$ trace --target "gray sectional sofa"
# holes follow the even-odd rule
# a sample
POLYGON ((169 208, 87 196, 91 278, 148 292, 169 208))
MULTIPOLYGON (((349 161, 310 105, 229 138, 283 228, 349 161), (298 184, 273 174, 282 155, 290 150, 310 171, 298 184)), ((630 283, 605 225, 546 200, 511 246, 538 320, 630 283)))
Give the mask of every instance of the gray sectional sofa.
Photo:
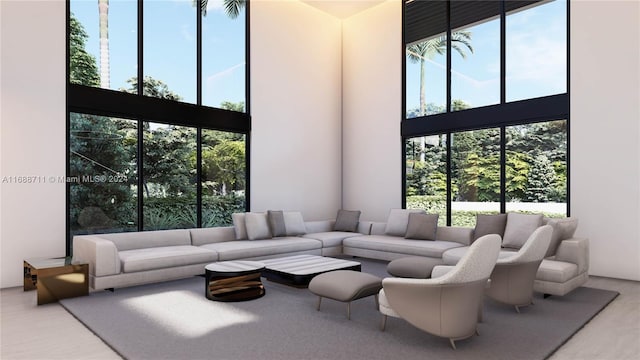
POLYGON ((572 237, 578 222, 573 219, 554 220, 532 215, 516 214, 478 217, 477 228, 437 226, 437 215, 426 214, 421 210, 392 209, 386 222, 354 221, 353 217, 345 224, 339 212, 337 220, 304 221, 300 212, 249 213, 233 214, 234 226, 211 228, 154 231, 75 236, 73 240, 74 260, 90 264, 90 285, 92 289, 108 289, 176 279, 202 274, 205 265, 217 261, 244 259, 256 260, 303 254, 330 256, 347 255, 386 260, 392 260, 409 256, 422 256, 437 264, 455 264, 475 239, 487 233, 498 233, 503 239, 503 249, 500 256, 507 256, 521 246, 531 232, 544 223, 554 225, 554 242, 538 271, 534 289, 545 294, 563 295, 586 282, 588 275, 588 239, 572 237), (271 219, 280 219, 278 224, 271 223, 271 219))

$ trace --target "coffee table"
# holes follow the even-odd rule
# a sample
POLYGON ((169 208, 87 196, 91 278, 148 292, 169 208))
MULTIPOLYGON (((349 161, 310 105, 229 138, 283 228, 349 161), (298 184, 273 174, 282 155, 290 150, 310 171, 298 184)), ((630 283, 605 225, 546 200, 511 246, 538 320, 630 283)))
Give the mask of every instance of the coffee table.
POLYGON ((361 265, 359 262, 335 258, 312 255, 298 255, 293 256, 263 260, 260 261, 266 266, 262 272, 262 276, 269 280, 297 287, 307 287, 312 278, 322 273, 337 270, 348 270, 361 271, 361 265))
POLYGON ((261 272, 264 268, 264 263, 253 261, 223 261, 210 264, 205 267, 205 283, 206 287, 205 292, 207 299, 217 301, 242 301, 254 299, 261 297, 265 294, 265 290, 261 280, 261 272))

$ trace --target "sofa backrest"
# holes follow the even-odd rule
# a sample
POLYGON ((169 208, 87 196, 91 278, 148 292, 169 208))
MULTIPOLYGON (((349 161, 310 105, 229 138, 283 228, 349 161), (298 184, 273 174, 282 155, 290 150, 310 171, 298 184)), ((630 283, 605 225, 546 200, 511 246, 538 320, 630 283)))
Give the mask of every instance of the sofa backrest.
POLYGON ((145 248, 184 245, 191 245, 191 238, 188 230, 184 229, 174 229, 172 230, 146 231, 138 232, 129 232, 105 234, 93 235, 113 242, 118 250, 122 251, 145 248))
POLYGON ((438 226, 436 233, 436 240, 443 241, 457 242, 466 246, 471 245, 473 239, 474 229, 469 227, 442 226, 438 226))
POLYGON ((191 245, 198 246, 208 244, 235 240, 235 231, 233 226, 228 226, 224 227, 198 228, 193 228, 188 230, 190 234, 191 240, 191 245))

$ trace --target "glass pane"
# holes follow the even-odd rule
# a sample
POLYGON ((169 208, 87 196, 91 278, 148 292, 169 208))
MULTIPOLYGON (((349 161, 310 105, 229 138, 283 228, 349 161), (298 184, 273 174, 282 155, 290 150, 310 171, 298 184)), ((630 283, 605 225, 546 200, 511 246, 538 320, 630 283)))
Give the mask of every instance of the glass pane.
POLYGON ((78 84, 116 90, 130 89, 130 79, 135 78, 137 71, 137 2, 130 0, 89 1, 73 0, 70 2, 71 16, 70 82, 78 84))
POLYGON ((474 227, 477 213, 494 214, 500 212, 500 128, 453 133, 451 138, 452 186, 452 225, 474 227))
POLYGON ((439 214, 438 225, 446 226, 446 190, 447 186, 446 167, 446 135, 433 135, 408 139, 405 144, 406 158, 406 209, 423 209, 428 213, 439 214))
POLYGON ((71 235, 131 231, 137 231, 137 122, 129 120, 74 113, 70 113, 70 175, 67 180, 70 184, 70 217, 71 235))
POLYGON ((240 2, 239 13, 235 18, 233 14, 227 14, 222 0, 208 0, 207 5, 207 12, 203 12, 202 31, 202 105, 238 111, 245 112, 245 64, 246 60, 245 49, 245 13, 244 2, 240 2))
POLYGON ((452 34, 452 52, 451 89, 452 102, 451 111, 496 104, 500 103, 500 23, 499 18, 494 20, 485 22, 477 25, 455 30, 452 34))
POLYGON ((509 13, 506 19, 506 101, 513 101, 563 93, 567 92, 567 38, 566 34, 567 26, 566 0, 555 0, 520 11, 509 13))
POLYGON ((446 33, 441 35, 406 46, 406 104, 407 118, 412 118, 446 112, 447 85, 446 66, 446 33))
POLYGON ((144 1, 144 57, 144 95, 182 101, 196 104, 197 48, 196 8, 191 1, 144 1))
POLYGON ((554 217, 566 216, 567 180, 567 120, 559 120, 547 122, 507 127, 506 132, 507 141, 506 146, 506 210, 536 213, 543 213, 547 216, 554 217))
POLYGON ((143 189, 144 199, 143 220, 144 230, 153 230, 196 227, 197 223, 196 211, 197 207, 196 195, 196 132, 195 128, 144 122, 143 163, 143 189))
POLYGON ((246 172, 245 135, 206 129, 202 131, 202 227, 228 226, 232 224, 231 214, 235 212, 244 212, 246 208, 245 195, 246 183, 245 176, 246 172))

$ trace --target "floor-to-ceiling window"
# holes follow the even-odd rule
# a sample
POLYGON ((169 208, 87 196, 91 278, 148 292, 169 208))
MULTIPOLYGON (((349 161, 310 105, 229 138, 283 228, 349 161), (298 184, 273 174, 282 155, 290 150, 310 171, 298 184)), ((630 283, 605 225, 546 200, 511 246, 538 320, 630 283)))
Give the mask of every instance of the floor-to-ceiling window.
POLYGON ((248 89, 248 0, 155 1, 149 0, 68 0, 68 167, 67 171, 68 197, 68 240, 76 234, 219 226, 231 224, 230 213, 247 210, 248 201, 248 148, 250 128, 248 89))
POLYGON ((405 117, 402 123, 402 137, 405 145, 404 160, 405 167, 404 198, 406 208, 420 208, 441 214, 441 222, 461 226, 474 226, 476 214, 515 211, 542 213, 548 216, 568 216, 568 150, 569 128, 568 63, 568 2, 564 0, 547 1, 406 1, 404 8, 404 91, 405 117))

